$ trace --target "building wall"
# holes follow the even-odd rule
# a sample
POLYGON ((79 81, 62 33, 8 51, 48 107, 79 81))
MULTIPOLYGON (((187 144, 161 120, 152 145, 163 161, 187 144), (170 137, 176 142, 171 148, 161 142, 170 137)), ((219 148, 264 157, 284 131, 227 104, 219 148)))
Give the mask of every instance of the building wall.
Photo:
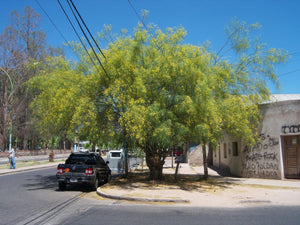
POLYGON ((281 141, 285 135, 300 135, 300 100, 293 100, 291 101, 285 101, 266 104, 260 106, 260 112, 262 116, 262 120, 258 129, 259 137, 259 141, 253 147, 248 147, 239 142, 238 143, 238 155, 233 155, 232 143, 239 141, 232 138, 225 136, 223 141, 220 144, 219 150, 213 154, 213 165, 227 170, 232 174, 237 176, 246 177, 278 179, 282 179, 284 176, 284 156, 281 141), (225 148, 227 148, 227 158, 226 155, 225 148))
POLYGON ((223 141, 221 141, 219 146, 213 153, 213 165, 224 170, 225 171, 230 173, 233 175, 238 176, 242 176, 242 172, 241 170, 242 164, 242 160, 241 156, 242 152, 242 148, 241 144, 238 140, 225 135, 223 141), (237 147, 237 148, 235 152, 234 151, 234 146, 236 143, 237 147))
POLYGON ((202 166, 203 164, 203 156, 202 147, 203 146, 199 145, 190 153, 189 162, 189 164, 192 166, 202 166))

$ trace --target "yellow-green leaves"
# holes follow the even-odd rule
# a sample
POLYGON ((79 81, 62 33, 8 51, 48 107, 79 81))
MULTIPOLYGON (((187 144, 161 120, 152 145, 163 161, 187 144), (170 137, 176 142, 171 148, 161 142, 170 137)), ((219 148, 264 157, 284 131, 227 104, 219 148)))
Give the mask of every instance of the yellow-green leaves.
POLYGON ((43 120, 40 125, 45 131, 72 133, 76 127, 82 135, 94 140, 104 142, 110 142, 114 139, 121 143, 126 138, 146 148, 150 144, 155 149, 166 149, 187 140, 200 141, 205 144, 210 143, 216 144, 221 137, 224 131, 241 138, 250 144, 254 140, 253 131, 258 119, 257 103, 268 98, 269 92, 266 86, 266 79, 276 80, 273 65, 286 61, 286 53, 275 49, 269 49, 257 39, 252 39, 251 32, 257 30, 258 24, 248 26, 244 22, 234 21, 232 26, 227 29, 228 38, 227 43, 217 54, 210 52, 206 46, 196 46, 182 43, 187 32, 181 27, 177 28, 169 28, 164 32, 154 26, 148 30, 139 25, 131 36, 127 36, 125 31, 118 37, 111 35, 111 27, 106 27, 104 32, 100 34, 100 38, 106 36, 114 38, 105 51, 105 59, 101 58, 105 69, 107 73, 95 69, 78 45, 73 45, 77 52, 81 54, 81 61, 73 66, 62 59, 56 59, 50 62, 50 67, 54 69, 49 72, 45 71, 30 82, 31 86, 38 94, 32 106, 37 109, 36 115, 43 120), (236 57, 223 58, 229 50, 233 50, 237 53, 236 57))
POLYGON ((40 75, 33 78, 28 82, 28 85, 31 90, 36 90, 36 96, 31 105, 34 114, 39 120, 38 126, 40 130, 45 137, 53 135, 65 135, 70 132, 72 119, 76 108, 78 108, 82 94, 81 92, 84 86, 84 76, 76 74, 62 58, 54 58, 53 61, 49 61, 49 64, 55 68, 51 71, 43 71, 40 75))

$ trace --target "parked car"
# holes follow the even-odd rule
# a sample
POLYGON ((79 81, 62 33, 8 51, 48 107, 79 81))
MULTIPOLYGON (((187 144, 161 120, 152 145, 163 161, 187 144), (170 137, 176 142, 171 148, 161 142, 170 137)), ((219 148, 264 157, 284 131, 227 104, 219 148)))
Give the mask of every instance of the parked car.
POLYGON ((112 172, 119 173, 121 174, 125 172, 125 155, 122 149, 118 150, 110 150, 107 155, 107 159, 110 163, 110 167, 112 171, 112 172))
POLYGON ((93 190, 96 190, 101 182, 108 182, 111 178, 111 171, 108 165, 109 161, 105 162, 102 157, 97 154, 93 153, 71 153, 67 160, 66 160, 64 164, 59 164, 57 168, 57 172, 56 177, 58 182, 58 186, 60 190, 64 190, 67 184, 73 184, 77 183, 82 184, 87 184, 93 188, 93 190))
POLYGON ((183 150, 181 149, 175 149, 173 152, 174 156, 181 156, 183 154, 183 150))

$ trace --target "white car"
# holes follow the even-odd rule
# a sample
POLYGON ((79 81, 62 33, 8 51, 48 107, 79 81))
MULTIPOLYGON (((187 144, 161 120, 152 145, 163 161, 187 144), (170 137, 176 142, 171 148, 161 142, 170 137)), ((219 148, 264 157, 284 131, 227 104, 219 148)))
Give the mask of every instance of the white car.
POLYGON ((89 151, 89 149, 85 149, 84 147, 79 147, 79 152, 88 153, 89 151))

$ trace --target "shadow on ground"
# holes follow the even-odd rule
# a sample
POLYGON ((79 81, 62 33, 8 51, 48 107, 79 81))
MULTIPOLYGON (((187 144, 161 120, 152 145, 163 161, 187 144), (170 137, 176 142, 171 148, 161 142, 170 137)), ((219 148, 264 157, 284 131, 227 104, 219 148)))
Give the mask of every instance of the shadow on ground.
MULTIPOLYGON (((29 191, 42 190, 53 190, 61 192, 63 192, 58 189, 58 185, 57 180, 55 175, 45 176, 39 175, 34 178, 27 179, 27 183, 23 186, 29 191)), ((92 186, 81 184, 69 184, 64 191, 74 191, 85 192, 89 192, 93 191, 91 187, 92 186)))
POLYGON ((55 175, 46 176, 38 175, 33 178, 27 179, 27 181, 25 185, 23 186, 29 191, 39 190, 46 189, 53 189, 57 187, 57 184, 55 175))
POLYGON ((127 178, 122 177, 118 177, 111 180, 111 181, 108 185, 113 188, 114 187, 131 190, 136 188, 143 189, 153 190, 162 188, 167 189, 179 189, 189 191, 195 190, 200 191, 204 191, 210 189, 224 189, 231 188, 234 184, 234 182, 228 178, 224 179, 220 179, 220 177, 216 177, 210 176, 208 180, 203 179, 203 176, 195 175, 187 175, 181 174, 177 175, 177 180, 175 181, 174 174, 165 174, 163 180, 159 181, 155 181, 149 180, 149 172, 133 172, 129 173, 127 178))

